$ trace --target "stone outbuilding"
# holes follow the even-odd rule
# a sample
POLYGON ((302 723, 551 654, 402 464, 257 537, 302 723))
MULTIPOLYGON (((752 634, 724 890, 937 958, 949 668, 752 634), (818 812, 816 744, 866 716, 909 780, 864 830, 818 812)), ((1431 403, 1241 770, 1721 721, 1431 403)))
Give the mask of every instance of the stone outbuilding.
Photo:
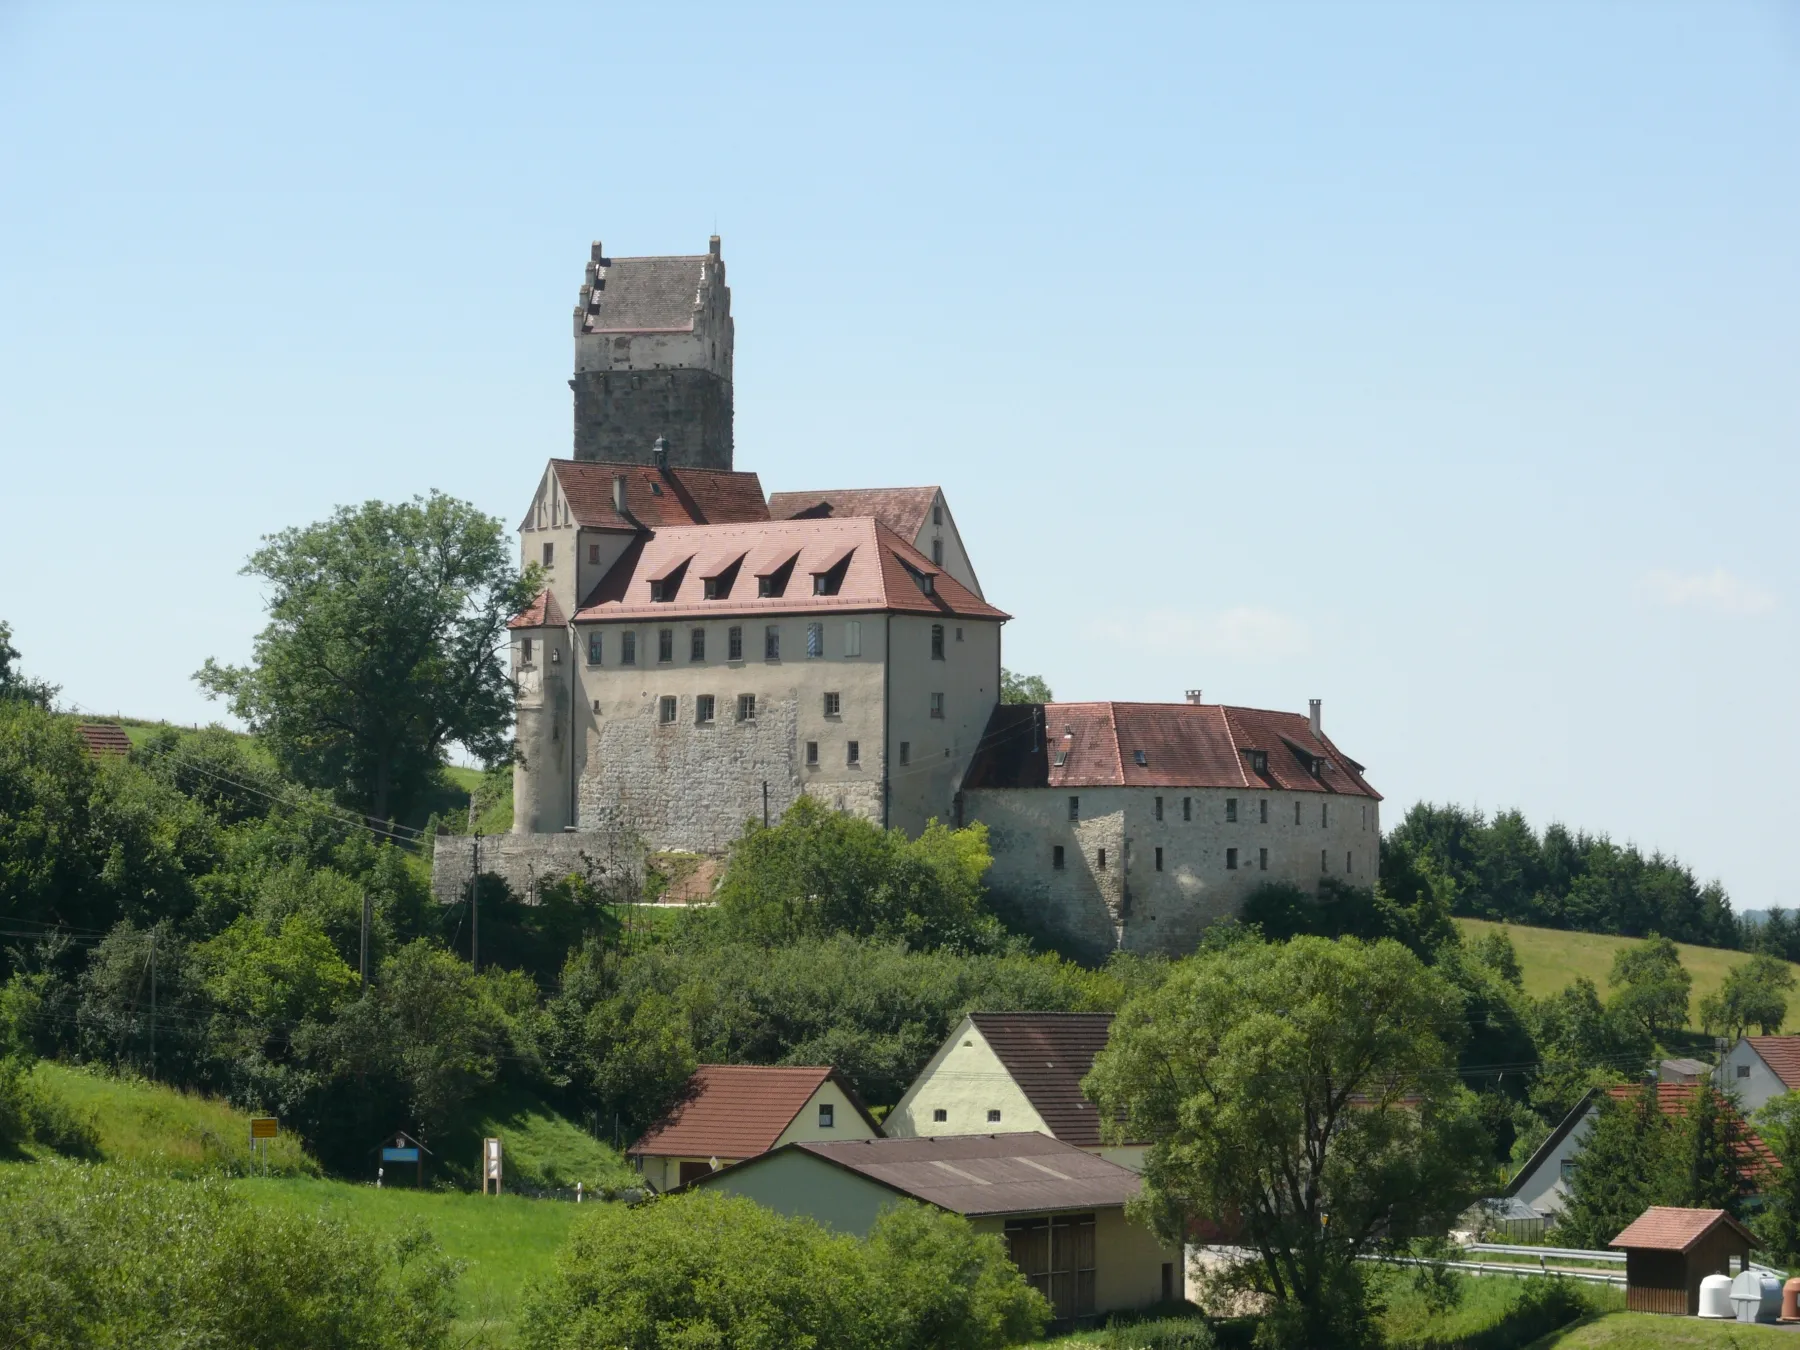
POLYGON ((747 1197, 783 1214, 808 1217, 840 1232, 865 1236, 883 1211, 909 1199, 965 1216, 979 1232, 1000 1235, 1020 1273, 1049 1299, 1059 1321, 1146 1307, 1181 1295, 1181 1253, 1125 1214, 1125 1205, 1138 1191, 1141 1179, 1130 1170, 1043 1134, 1024 1133, 850 1142, 799 1142, 698 1179, 697 1186, 747 1197))
POLYGON ((880 1127, 836 1068, 744 1065, 701 1065, 692 1076, 673 1110, 628 1150, 626 1156, 654 1191, 667 1191, 711 1174, 718 1169, 796 1141, 869 1139, 880 1135, 880 1127))
POLYGON ((1755 1241, 1749 1230, 1723 1209, 1697 1209, 1652 1206, 1608 1244, 1625 1252, 1627 1263, 1627 1306, 1630 1311, 1690 1316, 1698 1314, 1701 1281, 1711 1275, 1734 1275, 1744 1270, 1755 1241))

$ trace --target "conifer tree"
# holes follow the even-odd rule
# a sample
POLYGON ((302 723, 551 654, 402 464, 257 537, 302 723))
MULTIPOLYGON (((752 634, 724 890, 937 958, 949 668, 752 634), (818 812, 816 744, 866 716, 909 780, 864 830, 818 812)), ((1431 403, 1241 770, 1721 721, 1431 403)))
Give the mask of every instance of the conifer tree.
POLYGON ((1672 1132, 1653 1088, 1620 1100, 1601 1092, 1597 1097, 1597 1114, 1583 1146, 1576 1156, 1569 1204, 1556 1228, 1561 1245, 1600 1249, 1652 1204, 1661 1203, 1668 1175, 1672 1132))
POLYGON ((1674 1123, 1666 1176, 1668 1187, 1660 1203, 1707 1209, 1726 1209, 1736 1217, 1741 1215, 1744 1187, 1742 1150, 1744 1127, 1735 1103, 1706 1081, 1699 1084, 1684 1117, 1674 1123))
POLYGON ((1761 1188, 1763 1204, 1751 1222, 1762 1247, 1762 1259, 1791 1268, 1800 1262, 1800 1093, 1786 1093, 1771 1099, 1756 1115, 1754 1123, 1759 1136, 1768 1144, 1781 1166, 1765 1179, 1761 1188))

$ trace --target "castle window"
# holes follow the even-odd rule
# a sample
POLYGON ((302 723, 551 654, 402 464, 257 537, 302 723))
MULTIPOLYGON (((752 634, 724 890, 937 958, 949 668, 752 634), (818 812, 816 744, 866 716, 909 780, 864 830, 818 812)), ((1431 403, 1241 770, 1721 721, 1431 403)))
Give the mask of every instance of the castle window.
POLYGON ((1328 855, 1326 850, 1322 849, 1320 854, 1321 868, 1322 873, 1328 872, 1328 855))
POLYGON ((598 543, 590 543, 588 547, 588 561, 590 565, 597 565, 600 560, 600 552, 598 543))
POLYGON ((847 743, 847 764, 851 767, 860 767, 860 741, 852 740, 847 743))
POLYGON ((1346 855, 1345 873, 1350 874, 1353 870, 1353 853, 1347 850, 1346 855))
POLYGON ((1321 828, 1328 827, 1328 820, 1329 802, 1321 802, 1320 821, 1321 828))
POLYGON ((944 625, 934 623, 931 627, 930 644, 930 655, 932 660, 945 660, 944 625))
POLYGON ((739 694, 737 715, 740 722, 754 721, 756 719, 757 707, 756 696, 752 694, 739 694))
POLYGON ((1269 804, 1267 799, 1259 799, 1259 823, 1267 824, 1269 820, 1269 804))
POLYGON ((943 719, 945 715, 944 693, 940 692, 931 692, 930 697, 930 717, 936 719, 943 719))
POLYGON ((1153 797, 1153 819, 1159 822, 1163 820, 1164 816, 1164 799, 1161 795, 1153 797))
POLYGON ((673 630, 665 628, 658 631, 658 663, 664 663, 673 662, 673 630))
POLYGON ((805 763, 808 768, 817 768, 819 763, 819 747, 817 741, 806 741, 805 746, 805 763))
POLYGON ((1097 850, 1097 866, 1098 870, 1105 870, 1107 865, 1107 852, 1105 848, 1101 848, 1097 850))
POLYGON ((636 635, 635 631, 628 630, 621 633, 621 648, 620 661, 622 665, 630 666, 636 664, 636 635))
POLYGON ((1053 870, 1065 870, 1065 850, 1063 845, 1054 845, 1052 852, 1052 864, 1053 870))
POLYGON ((933 1118, 934 1122, 942 1123, 947 1121, 947 1110, 944 1108, 935 1108, 933 1112, 933 1118))
POLYGON ((1225 820, 1229 823, 1235 823, 1238 818, 1238 800, 1234 797, 1225 799, 1225 820))
POLYGON ((909 765, 911 756, 910 751, 910 742, 906 741, 901 741, 899 748, 899 763, 903 766, 909 765))
POLYGON ((1154 849, 1154 871, 1161 872, 1164 870, 1163 863, 1163 848, 1159 846, 1154 849))
POLYGON ((1147 766, 1147 754, 1143 749, 1134 750, 1134 761, 1139 767, 1147 766))
POLYGON ((954 633, 955 641, 960 642, 964 642, 964 630, 962 626, 956 626, 954 633))
POLYGON ((593 631, 588 634, 587 653, 588 662, 593 665, 602 665, 602 633, 598 631, 593 631))
POLYGON ((823 699, 823 711, 825 717, 836 717, 840 715, 841 701, 839 692, 824 692, 823 699))
POLYGON ((778 625, 770 625, 765 628, 765 660, 778 660, 780 656, 780 629, 778 625))
POLYGON ((712 724, 715 720, 715 697, 709 694, 696 696, 696 723, 701 725, 712 724))
POLYGON ((673 724, 677 718, 678 705, 676 696, 665 696, 660 697, 659 704, 659 711, 660 721, 665 724, 673 724))
POLYGON ((1077 823, 1080 819, 1080 799, 1078 795, 1069 795, 1068 800, 1068 820, 1077 823))
POLYGON ((941 566, 943 562, 943 542, 941 538, 933 538, 931 551, 933 563, 937 565, 941 566))
POLYGON ((859 621, 852 620, 845 623, 844 653, 845 657, 860 657, 860 632, 861 626, 859 621))
POLYGON ((1192 801, 1191 797, 1184 797, 1182 800, 1182 817, 1184 822, 1191 822, 1192 818, 1192 801))
POLYGON ((542 564, 545 568, 549 568, 553 566, 554 558, 554 542, 545 542, 542 546, 542 564))
POLYGON ((758 596, 766 598, 783 596, 799 554, 795 553, 770 572, 758 575, 758 596))
POLYGON ((1234 847, 1226 849, 1226 866, 1227 870, 1238 870, 1238 849, 1234 847))
POLYGON ((839 594, 849 566, 854 550, 850 549, 844 551, 841 557, 830 560, 825 569, 813 572, 813 594, 827 596, 839 594))
POLYGON ((1301 802, 1296 800, 1294 804, 1294 824, 1298 827, 1301 823, 1301 802))
POLYGON ((806 636, 806 648, 808 658, 823 658, 824 650, 823 624, 819 622, 814 622, 807 625, 806 636))
POLYGON ((1258 866, 1260 871, 1268 871, 1268 860, 1269 850, 1265 847, 1261 847, 1259 850, 1258 866))
POLYGON ((741 626, 731 626, 728 630, 728 661, 743 661, 743 630, 741 626))
POLYGON ((522 640, 522 665, 529 666, 533 663, 534 641, 530 637, 522 640))
POLYGON ((691 629, 690 638, 690 662, 701 662, 705 661, 706 637, 706 629, 699 627, 691 629))

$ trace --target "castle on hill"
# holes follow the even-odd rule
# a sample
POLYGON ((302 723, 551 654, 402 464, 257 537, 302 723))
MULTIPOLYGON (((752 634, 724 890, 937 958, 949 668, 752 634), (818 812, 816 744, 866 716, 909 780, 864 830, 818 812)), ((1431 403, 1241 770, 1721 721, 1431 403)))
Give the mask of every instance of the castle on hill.
MULTIPOLYGON (((594 243, 575 315, 573 457, 547 463, 519 527, 522 564, 541 566, 545 587, 510 626, 518 741, 513 834, 480 842, 480 866, 525 893, 622 836, 653 850, 722 855, 749 819, 777 819, 801 794, 914 835, 931 820, 987 824, 994 861, 988 887, 1028 923, 1087 949, 1189 950, 1206 924, 1230 914, 1262 882, 1373 884, 1379 839, 1379 793, 1323 732, 1317 699, 1306 715, 1205 704, 1196 689, 1182 703, 1001 703, 1002 628, 1010 616, 987 599, 944 492, 935 486, 766 492, 757 475, 734 465, 731 299, 718 236, 703 255, 612 258, 594 243)), ((475 841, 440 837, 434 873, 440 896, 457 895, 475 866, 475 841)))

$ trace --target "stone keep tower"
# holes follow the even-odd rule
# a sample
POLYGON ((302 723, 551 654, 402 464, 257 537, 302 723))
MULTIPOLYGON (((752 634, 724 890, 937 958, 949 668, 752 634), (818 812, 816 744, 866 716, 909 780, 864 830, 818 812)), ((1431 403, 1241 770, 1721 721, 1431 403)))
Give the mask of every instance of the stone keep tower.
POLYGON ((608 258, 599 241, 594 241, 574 317, 574 459, 650 464, 656 439, 665 438, 670 466, 731 470, 733 466, 733 323, 719 237, 714 235, 704 256, 608 258))

